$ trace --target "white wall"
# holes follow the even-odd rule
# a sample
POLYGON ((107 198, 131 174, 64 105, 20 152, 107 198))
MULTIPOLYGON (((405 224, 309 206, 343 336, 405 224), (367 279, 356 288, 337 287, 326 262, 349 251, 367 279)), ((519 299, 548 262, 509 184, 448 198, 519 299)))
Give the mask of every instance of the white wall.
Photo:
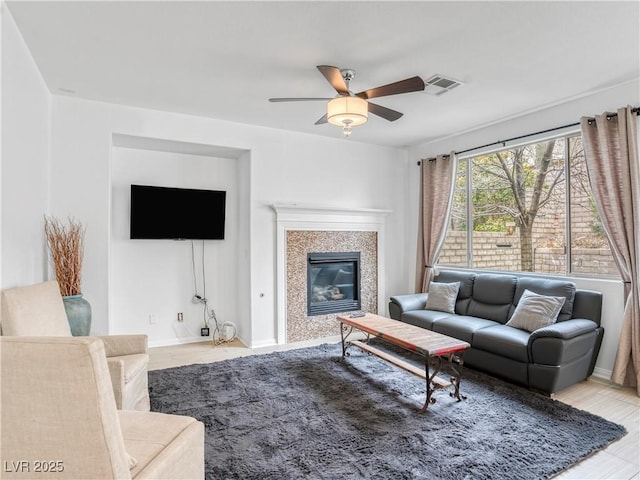
MULTIPOLYGON (((615 112, 619 108, 629 105, 637 107, 640 103, 640 83, 638 79, 618 86, 520 117, 434 142, 426 143, 413 147, 409 151, 409 168, 417 170, 416 162, 422 158, 429 158, 438 154, 459 151, 501 140, 578 122, 582 116, 598 115, 606 111, 615 112)), ((578 288, 601 291, 604 295, 603 300, 602 324, 605 329, 603 344, 598 358, 595 374, 608 378, 613 368, 624 308, 622 282, 616 281, 578 277, 572 277, 578 288)), ((417 200, 419 193, 418 175, 410 172, 408 188, 410 199, 407 203, 406 215, 407 235, 406 251, 416 252, 417 224, 417 200)), ((413 280, 415 271, 408 271, 409 279, 413 280)), ((415 254, 411 258, 415 260, 415 254)))
POLYGON ((258 240, 253 243, 252 271, 256 293, 265 295, 252 298, 254 338, 275 342, 271 336, 276 333, 271 327, 276 314, 276 287, 275 264, 276 239, 275 228, 276 216, 270 205, 274 203, 305 203, 357 208, 374 208, 393 211, 386 219, 386 291, 380 291, 381 298, 388 298, 389 292, 406 291, 410 287, 404 283, 406 268, 403 249, 405 232, 404 217, 405 202, 404 187, 406 172, 406 159, 403 151, 355 143, 344 139, 335 140, 318 138, 315 142, 310 142, 307 136, 287 134, 288 142, 266 162, 252 161, 252 192, 253 202, 252 239, 258 240), (269 260, 256 262, 256 258, 269 260))
POLYGON ((47 211, 50 127, 50 95, 36 66, 4 2, 0 6, 1 15, 2 101, 1 113, 2 117, 1 174, 1 214, 0 287, 6 288, 39 282, 47 279, 47 260, 43 234, 43 216, 47 211))
MULTIPOLYGON (((122 276, 125 269, 120 247, 111 248, 112 228, 121 228, 117 213, 110 200, 113 178, 121 182, 125 161, 113 150, 112 136, 116 134, 238 149, 248 152, 241 160, 237 176, 242 179, 239 186, 238 208, 249 213, 238 218, 239 244, 234 261, 238 266, 249 265, 249 270, 239 267, 238 283, 249 283, 246 293, 218 300, 235 304, 239 336, 250 345, 264 345, 276 342, 276 274, 275 219, 271 204, 293 202, 362 208, 390 209, 386 258, 388 262, 386 285, 394 291, 404 290, 405 267, 403 263, 406 154, 404 150, 367 145, 342 138, 333 139, 184 115, 53 96, 52 133, 51 210, 58 215, 72 214, 86 225, 85 266, 83 272, 83 290, 93 309, 92 334, 109 333, 109 325, 117 325, 120 332, 129 328, 114 318, 113 306, 121 301, 132 302, 108 286, 122 276)), ((145 305, 145 311, 138 313, 135 322, 128 331, 133 332, 148 322, 148 312, 167 319, 175 318, 178 302, 191 300, 179 295, 161 308, 157 301, 159 291, 146 292, 139 301, 145 305), (156 312, 146 311, 157 304, 156 312)), ((166 342, 182 341, 173 321, 170 329, 164 326, 156 338, 166 342)), ((143 261, 134 255, 126 255, 127 268, 143 272, 148 270, 148 259, 143 261)), ((213 306, 219 311, 229 308, 219 303, 213 306)), ((145 273, 140 273, 139 280, 144 282, 145 273)), ((187 170, 187 179, 196 176, 187 170)), ((153 284, 150 275, 146 283, 153 284)))
MULTIPOLYGON (((239 320, 238 301, 229 300, 249 295, 249 289, 240 287, 237 263, 239 239, 239 160, 233 159, 141 149, 113 147, 112 152, 111 195, 111 236, 110 249, 109 332, 113 334, 133 332, 147 333, 150 345, 202 340, 199 329, 205 326, 204 307, 191 301, 195 293, 207 297, 209 309, 215 309, 218 319, 235 323, 239 320), (157 240, 133 240, 129 238, 130 184, 136 184, 226 191, 226 228, 224 240, 191 241, 157 240), (177 320, 178 312, 183 313, 183 322, 177 320)), ((202 211, 203 221, 207 219, 207 211, 202 211)))
MULTIPOLYGON (((238 219, 239 242, 234 260, 239 266, 237 284, 247 286, 247 298, 233 298, 242 339, 253 345, 275 342, 276 295, 274 214, 269 204, 294 202, 392 210, 387 227, 387 290, 383 297, 412 290, 415 264, 418 182, 416 160, 437 154, 463 149, 576 121, 583 115, 593 115, 628 104, 639 105, 638 81, 470 132, 417 146, 407 151, 360 144, 352 140, 323 138, 184 115, 79 100, 58 96, 51 97, 6 7, 2 2, 2 132, 0 266, 2 288, 33 283, 48 278, 41 217, 49 212, 59 217, 73 216, 87 226, 83 290, 93 307, 93 334, 109 333, 111 324, 115 330, 135 332, 148 322, 148 312, 171 320, 184 300, 182 292, 170 304, 157 304, 158 291, 145 294, 143 312, 136 313, 133 325, 120 320, 119 301, 131 301, 122 295, 110 296, 109 284, 121 280, 124 262, 117 242, 112 252, 112 226, 116 235, 122 221, 116 208, 112 213, 112 168, 119 169, 117 157, 113 163, 113 134, 125 134, 199 144, 226 146, 247 151, 236 175, 244 180, 238 186, 238 209, 249 213, 238 219), (343 179, 335 178, 338 172, 347 174, 343 179)), ((605 291, 604 323, 606 334, 597 369, 606 374, 612 367, 622 314, 622 286, 617 282, 575 278, 579 287, 605 291)), ((188 334, 164 325, 156 332, 149 330, 159 341, 178 342, 188 334)), ((145 262, 131 266, 145 272, 145 262)), ((116 193, 114 201, 122 202, 116 193)))

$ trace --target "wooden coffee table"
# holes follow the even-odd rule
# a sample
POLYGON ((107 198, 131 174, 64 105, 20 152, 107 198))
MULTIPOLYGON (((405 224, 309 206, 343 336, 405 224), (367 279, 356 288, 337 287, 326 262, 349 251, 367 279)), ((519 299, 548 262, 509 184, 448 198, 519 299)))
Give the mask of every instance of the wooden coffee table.
POLYGON ((424 405, 419 411, 424 413, 430 404, 437 400, 432 395, 436 390, 450 388, 453 384, 454 390, 449 395, 460 401, 467 397, 460 394, 460 371, 456 366, 463 366, 463 352, 470 347, 469 343, 419 327, 399 321, 368 313, 359 317, 347 315, 335 318, 341 325, 342 355, 342 360, 349 355, 348 348, 352 345, 381 358, 405 370, 426 380, 426 399, 424 405), (388 343, 392 344, 419 355, 424 360, 424 369, 419 368, 368 343, 372 336, 377 337, 388 343), (366 333, 366 337, 364 341, 348 338, 355 330, 366 333), (450 381, 442 379, 437 375, 446 368, 451 371, 450 381))

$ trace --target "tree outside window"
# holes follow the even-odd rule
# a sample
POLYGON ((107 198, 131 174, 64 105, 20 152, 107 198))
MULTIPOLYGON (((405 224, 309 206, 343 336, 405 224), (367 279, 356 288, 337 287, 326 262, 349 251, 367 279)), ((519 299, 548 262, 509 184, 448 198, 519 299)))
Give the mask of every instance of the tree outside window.
POLYGON ((607 275, 618 275, 598 216, 595 210, 585 166, 581 137, 567 136, 536 143, 514 147, 491 153, 461 160, 458 169, 454 200, 447 238, 440 256, 439 264, 496 270, 520 271, 559 274, 577 273, 607 275))

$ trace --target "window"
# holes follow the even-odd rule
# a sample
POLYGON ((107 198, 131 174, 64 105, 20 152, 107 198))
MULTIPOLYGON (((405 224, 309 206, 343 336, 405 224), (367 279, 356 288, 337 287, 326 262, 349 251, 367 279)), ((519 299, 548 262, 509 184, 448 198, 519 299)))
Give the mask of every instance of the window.
POLYGON ((439 260, 440 265, 496 270, 533 272, 563 275, 571 273, 578 274, 618 276, 617 270, 595 207, 587 175, 581 136, 573 135, 510 148, 465 159, 459 161, 452 211, 447 236, 439 260))

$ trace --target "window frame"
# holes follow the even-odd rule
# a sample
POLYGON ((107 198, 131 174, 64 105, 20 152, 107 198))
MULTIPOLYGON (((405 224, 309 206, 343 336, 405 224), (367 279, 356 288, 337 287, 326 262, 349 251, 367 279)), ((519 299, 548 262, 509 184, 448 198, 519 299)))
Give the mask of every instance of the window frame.
POLYGON ((621 278, 619 274, 573 272, 572 256, 572 221, 571 196, 572 188, 571 183, 572 173, 570 167, 570 139, 582 136, 579 128, 573 127, 550 135, 543 135, 532 137, 527 137, 527 141, 513 142, 503 142, 500 146, 484 149, 478 149, 457 157, 458 164, 465 162, 466 225, 466 266, 440 264, 438 260, 438 266, 450 269, 465 269, 502 272, 510 272, 519 274, 540 275, 575 278, 617 280, 621 278), (494 270, 478 267, 473 267, 473 235, 474 229, 472 197, 473 190, 472 179, 472 162, 473 158, 498 152, 506 151, 514 148, 546 142, 554 139, 564 139, 564 145, 564 171, 565 193, 564 197, 565 219, 565 264, 564 273, 559 273, 513 270, 494 270))

